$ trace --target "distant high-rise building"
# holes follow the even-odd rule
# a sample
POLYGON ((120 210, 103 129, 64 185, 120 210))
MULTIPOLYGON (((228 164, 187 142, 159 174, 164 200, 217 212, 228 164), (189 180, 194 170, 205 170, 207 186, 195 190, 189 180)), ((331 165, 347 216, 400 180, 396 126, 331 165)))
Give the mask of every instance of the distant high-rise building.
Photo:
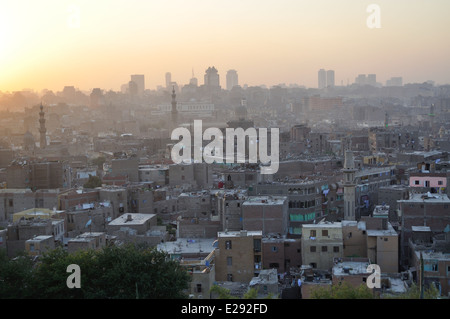
POLYGON ((198 86, 198 80, 195 76, 194 74, 194 70, 192 70, 192 76, 190 80, 189 84, 193 86, 198 86))
POLYGON ((366 74, 359 74, 358 77, 355 78, 355 84, 360 85, 366 85, 375 86, 377 85, 376 78, 376 74, 368 74, 366 77, 366 74))
POLYGON ((335 74, 334 70, 327 70, 326 73, 326 87, 334 87, 335 85, 335 74))
POLYGON ((326 86, 327 79, 326 78, 326 71, 324 69, 320 69, 318 72, 318 88, 320 89, 324 89, 326 86))
POLYGON ((138 95, 138 87, 137 83, 133 81, 129 81, 128 88, 128 90, 129 94, 134 96, 138 95))
POLYGON ((210 67, 205 71, 204 80, 204 84, 206 87, 213 88, 220 88, 220 78, 218 72, 218 70, 213 66, 214 67, 210 67))
POLYGON ((359 76, 355 78, 355 84, 360 85, 366 85, 367 79, 366 80, 366 75, 364 74, 359 74, 361 75, 357 75, 359 76))
POLYGON ((386 81, 386 86, 403 86, 403 82, 402 77, 392 77, 392 78, 386 81))
POLYGON ((226 86, 227 90, 231 90, 233 87, 238 85, 238 75, 236 70, 230 70, 227 72, 226 79, 226 86))
POLYGON ((131 75, 131 81, 137 84, 137 94, 140 96, 142 96, 144 92, 145 88, 145 79, 144 75, 138 74, 134 75, 131 75))
POLYGON ((165 77, 166 88, 170 88, 170 83, 172 82, 171 78, 171 74, 170 72, 166 72, 165 77))
POLYGON ((367 84, 372 86, 376 86, 376 74, 368 74, 367 79, 367 84))

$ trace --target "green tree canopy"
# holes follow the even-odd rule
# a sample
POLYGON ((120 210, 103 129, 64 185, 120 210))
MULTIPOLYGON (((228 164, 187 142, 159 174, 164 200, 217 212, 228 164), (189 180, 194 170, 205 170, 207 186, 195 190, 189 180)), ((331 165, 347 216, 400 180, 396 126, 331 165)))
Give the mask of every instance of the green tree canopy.
POLYGON ((18 298, 53 299, 180 299, 188 297, 185 292, 189 285, 190 278, 186 270, 176 261, 170 260, 167 253, 158 251, 154 248, 142 247, 130 244, 121 247, 113 246, 98 250, 79 251, 71 254, 61 248, 53 250, 43 255, 37 265, 30 271, 31 267, 25 264, 20 271, 14 271, 15 264, 10 260, 1 259, 0 273, 4 274, 3 269, 9 269, 8 275, 0 275, 4 281, 0 286, 0 298, 11 296, 18 298), (67 278, 72 274, 67 272, 67 267, 73 263, 80 267, 81 288, 67 288, 67 278), (26 272, 22 280, 18 279, 26 272))
POLYGON ((343 282, 339 285, 332 285, 331 288, 319 287, 312 290, 311 295, 311 299, 374 299, 374 296, 371 290, 364 284, 363 284, 356 288, 347 283, 348 282, 343 282))
POLYGON ((90 174, 89 173, 89 178, 87 182, 82 186, 85 188, 92 188, 92 189, 97 187, 101 187, 102 186, 102 182, 101 178, 97 177, 98 176, 93 176, 90 174))

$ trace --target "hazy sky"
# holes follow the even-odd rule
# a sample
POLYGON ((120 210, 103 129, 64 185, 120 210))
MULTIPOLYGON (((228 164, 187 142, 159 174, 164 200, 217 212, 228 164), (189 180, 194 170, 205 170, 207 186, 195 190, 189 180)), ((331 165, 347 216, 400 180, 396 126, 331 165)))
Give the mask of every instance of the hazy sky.
POLYGON ((0 0, 0 91, 11 91, 29 88, 39 91, 45 88, 58 91, 68 84, 87 91, 95 87, 119 90, 121 85, 128 82, 131 74, 145 74, 146 88, 152 89, 164 84, 164 73, 170 70, 172 79, 180 84, 188 83, 193 68, 200 85, 205 71, 211 65, 219 70, 222 88, 226 86, 225 77, 227 69, 238 70, 240 84, 257 85, 265 84, 269 86, 281 83, 295 83, 317 88, 317 72, 320 68, 336 70, 336 85, 352 83, 358 74, 376 73, 378 81, 383 83, 392 76, 403 76, 404 83, 434 80, 439 84, 450 83, 450 0, 444 0, 258 0, 79 0, 0 0), (365 11, 370 4, 377 4, 380 9, 381 28, 368 28, 367 19, 374 13, 365 11))

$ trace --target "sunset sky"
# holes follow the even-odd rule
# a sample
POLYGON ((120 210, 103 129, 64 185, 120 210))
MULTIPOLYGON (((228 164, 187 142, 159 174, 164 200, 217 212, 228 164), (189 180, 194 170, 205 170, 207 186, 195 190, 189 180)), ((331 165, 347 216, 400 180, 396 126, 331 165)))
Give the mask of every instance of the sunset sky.
POLYGON ((433 80, 440 84, 450 84, 450 0, 338 0, 170 0, 96 0, 92 1, 62 0, 0 0, 0 91, 13 91, 30 88, 39 92, 43 89, 59 91, 68 84, 87 91, 95 87, 120 91, 120 85, 129 82, 131 74, 145 74, 146 89, 156 89, 156 85, 164 85, 164 72, 171 71, 173 80, 181 84, 188 83, 193 69, 201 85, 205 69, 214 65, 219 71, 222 87, 226 86, 225 78, 227 69, 238 70, 240 84, 272 86, 281 83, 295 83, 309 87, 317 87, 317 71, 322 68, 336 70, 336 85, 352 83, 358 74, 375 73, 381 83, 394 76, 402 76, 405 83, 433 80), (380 8, 381 28, 369 28, 366 22, 371 13, 365 11, 370 4, 377 4, 380 8))

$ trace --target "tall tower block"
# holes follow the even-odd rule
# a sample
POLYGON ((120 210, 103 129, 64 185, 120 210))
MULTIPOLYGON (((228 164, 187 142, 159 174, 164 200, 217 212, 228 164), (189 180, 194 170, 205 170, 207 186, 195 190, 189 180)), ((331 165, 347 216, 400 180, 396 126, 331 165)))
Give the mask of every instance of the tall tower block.
POLYGON ((356 185, 354 181, 355 181, 355 173, 357 170, 354 163, 353 152, 347 150, 345 154, 344 169, 343 168, 344 178, 344 220, 355 220, 355 198, 356 200, 355 189, 356 185))
POLYGON ((46 132, 45 121, 46 121, 44 117, 45 114, 43 110, 43 106, 41 102, 39 116, 40 116, 39 120, 40 126, 39 130, 40 134, 40 148, 42 149, 46 148, 47 144, 46 137, 46 132))

